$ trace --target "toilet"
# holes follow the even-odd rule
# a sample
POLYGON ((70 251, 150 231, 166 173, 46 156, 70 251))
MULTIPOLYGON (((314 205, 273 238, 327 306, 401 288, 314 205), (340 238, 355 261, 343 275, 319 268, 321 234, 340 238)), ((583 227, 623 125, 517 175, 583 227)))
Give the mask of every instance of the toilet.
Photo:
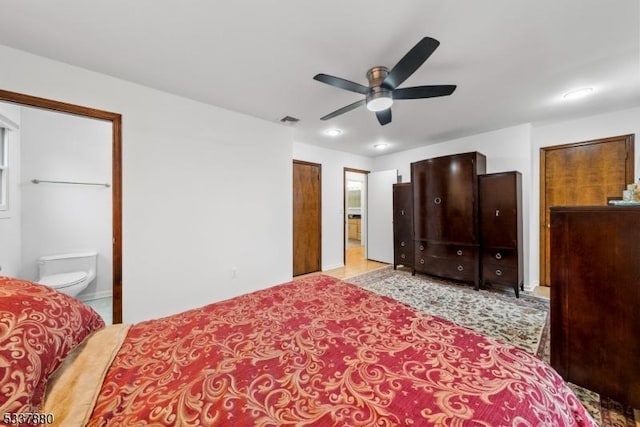
POLYGON ((97 256, 97 251, 90 251, 86 252, 71 253, 45 256, 38 258, 38 283, 51 287, 62 293, 75 297, 87 287, 96 278, 97 256))

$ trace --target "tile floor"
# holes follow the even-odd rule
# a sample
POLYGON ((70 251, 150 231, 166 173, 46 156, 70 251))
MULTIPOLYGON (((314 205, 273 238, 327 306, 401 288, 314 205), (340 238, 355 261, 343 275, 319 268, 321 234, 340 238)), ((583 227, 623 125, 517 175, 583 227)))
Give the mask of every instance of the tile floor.
POLYGON ((107 325, 112 324, 112 297, 106 297, 104 298, 100 298, 84 301, 84 303, 90 306, 100 314, 107 325))

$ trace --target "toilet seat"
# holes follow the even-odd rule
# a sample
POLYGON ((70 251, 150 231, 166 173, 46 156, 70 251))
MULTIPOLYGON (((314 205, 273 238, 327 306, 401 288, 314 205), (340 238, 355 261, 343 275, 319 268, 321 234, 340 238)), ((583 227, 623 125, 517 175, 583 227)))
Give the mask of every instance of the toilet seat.
POLYGON ((78 272, 73 272, 54 274, 45 276, 39 279, 38 283, 51 287, 55 289, 61 289, 75 285, 80 283, 87 278, 87 272, 76 271, 78 272))

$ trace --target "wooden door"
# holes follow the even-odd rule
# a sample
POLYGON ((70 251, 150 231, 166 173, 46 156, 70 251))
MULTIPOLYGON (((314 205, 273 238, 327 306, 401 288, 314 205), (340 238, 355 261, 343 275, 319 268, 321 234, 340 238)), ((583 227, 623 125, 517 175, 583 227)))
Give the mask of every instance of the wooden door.
POLYGON ((313 163, 294 161, 293 166, 293 276, 315 272, 321 270, 321 165, 313 163))
POLYGON ((540 271, 541 285, 550 287, 550 206, 607 205, 608 197, 620 197, 627 184, 634 182, 634 135, 624 135, 615 137, 550 147, 541 148, 540 159, 541 171, 540 210, 540 271))

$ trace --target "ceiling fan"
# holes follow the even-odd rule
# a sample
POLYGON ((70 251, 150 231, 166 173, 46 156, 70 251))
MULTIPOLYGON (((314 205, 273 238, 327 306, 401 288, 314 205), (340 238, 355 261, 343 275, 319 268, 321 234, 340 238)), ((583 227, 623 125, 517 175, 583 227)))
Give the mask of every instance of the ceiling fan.
POLYGON ((441 43, 431 37, 424 37, 390 70, 383 66, 377 66, 370 69, 366 75, 370 86, 365 86, 351 81, 325 74, 318 74, 314 76, 315 80, 346 90, 364 95, 365 98, 341 108, 322 117, 321 120, 327 120, 355 109, 365 104, 370 111, 375 112, 380 125, 385 125, 391 122, 391 106, 394 100, 405 99, 416 99, 437 97, 450 95, 456 90, 456 85, 437 85, 397 88, 422 65, 441 43))

